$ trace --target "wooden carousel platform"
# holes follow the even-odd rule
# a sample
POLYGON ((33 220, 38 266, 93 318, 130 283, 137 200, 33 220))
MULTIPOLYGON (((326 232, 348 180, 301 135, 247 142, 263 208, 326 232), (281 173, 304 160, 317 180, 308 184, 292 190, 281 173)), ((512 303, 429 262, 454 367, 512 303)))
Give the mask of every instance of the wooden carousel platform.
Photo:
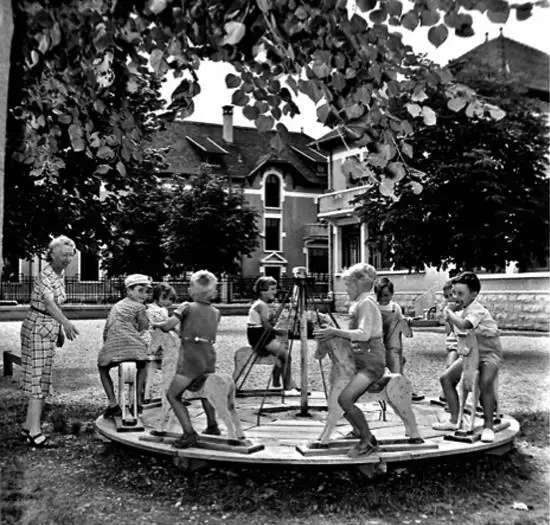
MULTIPOLYGON (((363 458, 350 459, 346 454, 355 441, 342 439, 352 429, 343 418, 337 426, 328 447, 318 448, 311 447, 322 431, 327 412, 324 394, 313 391, 308 398, 308 414, 302 415, 299 396, 270 395, 266 397, 260 414, 261 397, 237 398, 237 407, 247 441, 228 442, 226 430, 220 420, 221 436, 201 436, 196 446, 185 449, 175 449, 171 443, 182 433, 176 421, 172 422, 167 435, 160 437, 152 435, 150 431, 159 427, 160 407, 158 403, 144 408, 142 422, 134 430, 127 428, 119 432, 114 422, 101 416, 96 420, 96 428, 101 435, 109 440, 151 453, 173 456, 176 463, 184 469, 193 470, 212 462, 247 464, 260 464, 357 467, 366 473, 387 464, 482 452, 502 455, 513 447, 513 441, 519 430, 519 423, 510 416, 501 416, 495 426, 495 442, 486 444, 479 440, 482 418, 477 415, 474 435, 454 436, 453 432, 433 431, 432 423, 449 417, 443 407, 430 400, 412 404, 424 443, 411 445, 404 434, 404 426, 389 406, 386 413, 386 421, 382 421, 379 403, 365 403, 361 405, 369 421, 369 425, 380 443, 380 452, 363 458)), ((196 400, 188 407, 196 430, 200 432, 206 425, 200 401, 196 400)))

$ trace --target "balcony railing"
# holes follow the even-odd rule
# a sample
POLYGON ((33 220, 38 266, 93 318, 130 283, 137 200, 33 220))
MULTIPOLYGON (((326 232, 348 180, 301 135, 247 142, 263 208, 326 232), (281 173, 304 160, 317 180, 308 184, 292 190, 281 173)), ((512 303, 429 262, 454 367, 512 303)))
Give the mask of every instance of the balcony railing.
POLYGON ((304 239, 328 239, 328 228, 326 224, 317 223, 305 224, 304 235, 304 239))
POLYGON ((318 201, 318 217, 320 218, 343 215, 352 214, 357 205, 352 202, 360 195, 366 192, 368 188, 367 185, 329 193, 319 196, 318 201))

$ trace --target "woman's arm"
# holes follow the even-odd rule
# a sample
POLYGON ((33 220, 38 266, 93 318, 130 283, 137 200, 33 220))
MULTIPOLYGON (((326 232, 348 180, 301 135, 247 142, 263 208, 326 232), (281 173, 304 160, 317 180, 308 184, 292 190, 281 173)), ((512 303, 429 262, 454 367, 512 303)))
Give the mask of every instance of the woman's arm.
POLYGON ((75 326, 63 313, 59 307, 55 302, 53 298, 53 294, 44 294, 43 297, 45 308, 49 315, 57 321, 62 325, 66 336, 70 340, 75 339, 79 332, 75 326))

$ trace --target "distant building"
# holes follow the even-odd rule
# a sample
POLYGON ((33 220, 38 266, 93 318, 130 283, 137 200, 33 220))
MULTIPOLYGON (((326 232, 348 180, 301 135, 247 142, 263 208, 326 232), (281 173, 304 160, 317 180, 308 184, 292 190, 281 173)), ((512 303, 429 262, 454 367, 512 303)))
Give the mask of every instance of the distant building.
POLYGON ((486 65, 504 75, 509 75, 519 81, 527 90, 526 94, 529 98, 541 101, 540 110, 549 113, 550 105, 550 56, 544 52, 511 39, 504 36, 501 28, 499 37, 489 40, 487 33, 485 42, 479 45, 456 59, 450 61, 448 66, 459 80, 463 71, 467 71, 470 64, 474 63, 486 65))
POLYGON ((246 202, 259 213, 260 244, 255 252, 242 260, 242 276, 247 277, 263 274, 279 278, 285 275, 290 276, 293 266, 306 266, 310 273, 328 273, 328 248, 327 227, 317 222, 317 198, 327 189, 327 159, 325 154, 313 144, 313 138, 303 133, 289 132, 282 152, 275 151, 269 144, 275 132, 262 133, 254 128, 233 126, 233 106, 223 106, 223 125, 195 122, 187 120, 168 122, 164 131, 158 133, 153 140, 153 147, 158 148, 170 147, 167 156, 170 174, 187 176, 198 173, 203 165, 208 165, 212 173, 227 176, 233 186, 243 189, 246 202))

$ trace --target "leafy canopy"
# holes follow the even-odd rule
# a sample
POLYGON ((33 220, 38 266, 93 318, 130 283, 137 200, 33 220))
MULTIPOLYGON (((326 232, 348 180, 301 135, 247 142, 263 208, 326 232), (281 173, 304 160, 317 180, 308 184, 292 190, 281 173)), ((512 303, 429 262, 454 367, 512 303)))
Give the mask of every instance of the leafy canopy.
POLYGON ((369 240, 374 248, 385 248, 392 253, 391 262, 398 267, 420 269, 427 265, 438 267, 453 264, 460 269, 483 267, 490 271, 503 270, 508 261, 517 261, 521 270, 537 264, 544 266, 548 256, 549 220, 550 214, 548 198, 548 150, 550 143, 547 116, 539 111, 537 102, 529 98, 517 79, 507 77, 481 64, 473 64, 456 74, 466 84, 488 98, 507 113, 499 122, 449 110, 444 94, 436 92, 431 95, 432 104, 440 116, 437 128, 417 124, 411 143, 417 153, 414 166, 423 172, 424 191, 418 195, 403 181, 396 183, 397 202, 381 194, 373 186, 362 199, 361 215, 369 227, 369 240))
POLYGON ((24 124, 24 138, 19 142, 20 158, 29 166, 37 185, 50 183, 66 165, 67 149, 84 158, 95 176, 100 176, 111 190, 123 187, 129 164, 141 161, 141 142, 148 126, 146 114, 135 114, 132 102, 148 93, 152 71, 160 80, 169 71, 182 80, 172 96, 171 110, 185 117, 193 113, 193 97, 200 92, 197 70, 202 59, 232 63, 238 72, 227 76, 225 84, 234 89, 233 103, 243 108, 243 113, 261 130, 270 130, 283 115, 293 116, 299 112, 294 96, 303 92, 317 104, 318 120, 331 127, 339 126, 345 137, 374 150, 373 163, 384 168, 393 162, 393 171, 408 173, 405 158, 413 155, 410 141, 415 117, 432 126, 438 119, 427 96, 430 87, 444 87, 449 100, 469 98, 453 89, 451 74, 432 65, 427 68, 390 28, 401 26, 411 31, 420 26, 430 27, 428 38, 435 46, 442 45, 450 30, 463 37, 473 35, 471 10, 481 11, 496 23, 504 23, 513 10, 520 21, 530 16, 534 5, 542 5, 547 0, 511 5, 502 0, 417 0, 410 5, 397 0, 356 0, 350 17, 345 0, 196 0, 188 3, 165 0, 42 0, 16 2, 16 13, 23 21, 24 95, 15 112, 24 124), (409 112, 400 115, 391 109, 390 101, 400 99, 409 112))

